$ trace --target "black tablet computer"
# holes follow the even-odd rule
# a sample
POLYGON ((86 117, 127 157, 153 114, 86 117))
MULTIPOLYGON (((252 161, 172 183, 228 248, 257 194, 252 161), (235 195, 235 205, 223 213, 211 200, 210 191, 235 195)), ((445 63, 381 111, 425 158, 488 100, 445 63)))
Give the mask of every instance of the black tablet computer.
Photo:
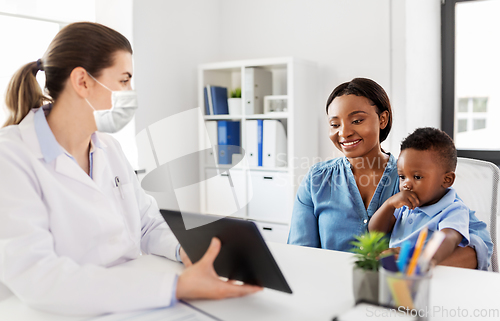
POLYGON ((218 275, 226 278, 281 291, 288 293, 293 293, 290 288, 254 222, 241 219, 183 212, 162 209, 160 212, 190 259, 194 263, 202 258, 209 246, 213 236, 219 238, 222 246, 219 254, 214 263, 214 268, 218 275), (196 228, 185 229, 184 219, 189 220, 190 224, 197 221, 196 228))

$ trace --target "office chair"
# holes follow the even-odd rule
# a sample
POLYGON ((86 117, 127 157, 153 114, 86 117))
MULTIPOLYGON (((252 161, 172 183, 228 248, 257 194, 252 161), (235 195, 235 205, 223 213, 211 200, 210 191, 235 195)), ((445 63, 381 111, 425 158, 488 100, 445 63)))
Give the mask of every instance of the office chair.
POLYGON ((496 221, 500 199, 499 194, 500 188, 500 169, 494 164, 489 162, 473 159, 459 157, 456 170, 456 179, 453 186, 456 190, 458 195, 470 209, 474 210, 477 218, 487 224, 494 247, 489 270, 495 272, 499 272, 497 255, 496 228, 496 221))

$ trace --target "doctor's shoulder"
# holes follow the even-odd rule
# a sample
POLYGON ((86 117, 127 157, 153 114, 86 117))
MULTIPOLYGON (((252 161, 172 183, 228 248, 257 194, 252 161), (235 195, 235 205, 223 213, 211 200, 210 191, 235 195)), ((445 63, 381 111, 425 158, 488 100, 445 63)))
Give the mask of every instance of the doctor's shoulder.
POLYGON ((118 153, 119 155, 123 155, 123 157, 125 157, 122 146, 121 145, 117 139, 113 137, 109 134, 97 131, 96 130, 95 134, 105 149, 110 150, 114 153, 118 153))
POLYGON ((17 125, 11 125, 0 129, 0 160, 4 161, 11 160, 15 161, 16 163, 36 159, 35 155, 29 148, 27 144, 23 141, 21 133, 17 125))

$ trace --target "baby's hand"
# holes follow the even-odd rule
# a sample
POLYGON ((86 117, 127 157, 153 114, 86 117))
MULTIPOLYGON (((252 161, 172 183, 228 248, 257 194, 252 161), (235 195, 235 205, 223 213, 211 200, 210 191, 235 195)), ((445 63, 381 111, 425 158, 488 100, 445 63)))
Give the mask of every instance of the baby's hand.
POLYGON ((393 255, 394 255, 395 260, 397 260, 399 256, 400 251, 400 247, 395 247, 397 248, 389 248, 380 253, 380 257, 388 256, 392 254, 393 255))
POLYGON ((400 208, 406 205, 408 208, 413 209, 418 206, 419 206, 419 200, 417 196, 414 192, 406 190, 404 190, 394 195, 388 199, 388 201, 395 209, 400 208))

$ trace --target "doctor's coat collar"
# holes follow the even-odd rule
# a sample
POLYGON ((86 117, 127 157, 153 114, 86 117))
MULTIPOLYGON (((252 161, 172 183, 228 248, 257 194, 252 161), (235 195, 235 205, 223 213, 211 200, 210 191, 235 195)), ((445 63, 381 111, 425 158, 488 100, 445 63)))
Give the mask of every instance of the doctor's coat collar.
MULTIPOLYGON (((46 117, 50 112, 53 104, 48 104, 36 109, 34 109, 33 124, 39 144, 41 153, 41 159, 42 156, 47 163, 51 162, 61 154, 65 153, 72 158, 70 154, 66 152, 64 148, 58 143, 47 122, 46 117)), ((97 137, 96 133, 91 134, 91 151, 93 153, 94 147, 101 148, 106 147, 104 143, 97 137)))

